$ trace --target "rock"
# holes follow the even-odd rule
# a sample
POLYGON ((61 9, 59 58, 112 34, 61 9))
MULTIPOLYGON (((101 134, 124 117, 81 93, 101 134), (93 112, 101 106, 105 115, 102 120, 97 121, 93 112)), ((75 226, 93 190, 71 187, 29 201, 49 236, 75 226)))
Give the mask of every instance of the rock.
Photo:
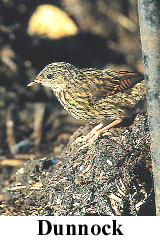
POLYGON ((109 135, 103 136, 96 141, 93 146, 83 150, 79 149, 81 144, 76 144, 75 139, 79 136, 87 133, 90 126, 81 127, 78 131, 74 133, 70 142, 57 157, 52 160, 46 158, 42 160, 31 160, 26 163, 22 173, 18 174, 17 180, 14 184, 6 193, 6 198, 5 202, 9 210, 12 208, 17 215, 62 215, 66 216, 75 215, 130 215, 134 216, 141 215, 155 215, 155 210, 152 172, 150 148, 150 137, 148 129, 147 115, 142 114, 138 114, 130 127, 113 128, 109 135))

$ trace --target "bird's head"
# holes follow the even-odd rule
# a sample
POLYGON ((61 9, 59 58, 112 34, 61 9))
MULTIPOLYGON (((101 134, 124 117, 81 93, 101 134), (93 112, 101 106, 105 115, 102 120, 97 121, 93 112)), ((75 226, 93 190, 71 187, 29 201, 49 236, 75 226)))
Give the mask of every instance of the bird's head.
POLYGON ((70 73, 69 68, 71 68, 72 65, 64 62, 59 62, 55 63, 52 63, 48 65, 37 75, 36 79, 27 85, 27 86, 31 86, 36 84, 40 84, 51 89, 56 92, 59 92, 66 86, 67 82, 67 77, 68 77, 70 73))

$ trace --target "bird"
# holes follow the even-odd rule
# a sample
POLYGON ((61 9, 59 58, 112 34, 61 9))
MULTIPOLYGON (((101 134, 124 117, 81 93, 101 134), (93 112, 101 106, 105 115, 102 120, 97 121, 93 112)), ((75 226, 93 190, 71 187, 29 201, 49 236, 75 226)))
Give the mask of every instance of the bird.
POLYGON ((97 124, 84 138, 84 142, 88 142, 85 146, 90 146, 99 138, 101 134, 106 132, 111 128, 121 123, 124 119, 132 117, 134 114, 146 111, 146 99, 144 77, 141 75, 133 72, 125 71, 116 71, 108 69, 88 68, 79 68, 69 63, 61 62, 56 62, 47 65, 37 76, 34 81, 33 81, 26 86, 32 86, 36 84, 39 84, 52 90, 62 105, 74 118, 86 121, 87 123, 97 124))

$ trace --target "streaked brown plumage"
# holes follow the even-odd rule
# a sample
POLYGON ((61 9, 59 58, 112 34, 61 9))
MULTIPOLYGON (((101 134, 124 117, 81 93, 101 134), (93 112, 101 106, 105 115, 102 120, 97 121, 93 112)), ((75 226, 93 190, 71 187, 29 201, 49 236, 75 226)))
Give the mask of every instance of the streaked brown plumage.
POLYGON ((142 77, 134 73, 125 71, 116 72, 112 70, 107 69, 85 68, 78 68, 68 63, 58 62, 47 65, 37 76, 35 80, 28 85, 29 86, 40 83, 40 84, 53 90, 58 99, 65 109, 75 118, 85 120, 91 123, 101 123, 96 127, 87 135, 86 139, 90 139, 88 144, 92 144, 95 139, 97 139, 100 134, 115 125, 121 122, 122 120, 131 116, 137 112, 144 109, 145 97, 145 85, 142 77), (106 124, 110 124, 103 128, 102 127, 106 124))

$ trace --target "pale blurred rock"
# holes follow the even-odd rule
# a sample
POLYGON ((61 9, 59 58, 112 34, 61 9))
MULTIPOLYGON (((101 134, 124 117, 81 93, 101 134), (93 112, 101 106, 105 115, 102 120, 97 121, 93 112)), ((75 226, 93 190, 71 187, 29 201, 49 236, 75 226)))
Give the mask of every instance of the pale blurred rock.
POLYGON ((48 37, 54 39, 62 38, 63 37, 67 36, 74 35, 78 32, 78 28, 72 20, 65 12, 58 8, 52 5, 48 4, 39 5, 31 17, 28 24, 28 33, 31 35, 38 34, 36 35, 41 35, 44 37, 48 37))

